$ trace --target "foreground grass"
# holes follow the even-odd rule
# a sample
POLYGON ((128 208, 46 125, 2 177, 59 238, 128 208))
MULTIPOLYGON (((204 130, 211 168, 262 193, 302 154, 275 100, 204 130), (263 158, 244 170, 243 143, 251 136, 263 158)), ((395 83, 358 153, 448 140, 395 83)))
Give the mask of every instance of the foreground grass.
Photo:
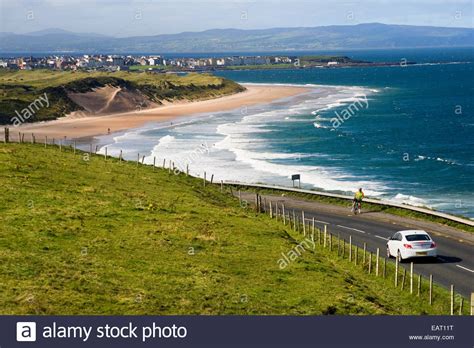
POLYGON ((280 223, 241 207, 230 193, 221 193, 219 187, 209 185, 204 188, 201 180, 140 165, 79 153, 75 155, 69 150, 26 144, 0 144, 0 182, 2 190, 0 205, 0 314, 293 314, 297 315, 342 314, 447 314, 446 291, 436 288, 434 306, 427 305, 426 297, 420 299, 394 288, 390 279, 377 278, 320 248, 305 251, 298 259, 282 270, 278 268, 278 259, 297 245, 299 237, 280 223))

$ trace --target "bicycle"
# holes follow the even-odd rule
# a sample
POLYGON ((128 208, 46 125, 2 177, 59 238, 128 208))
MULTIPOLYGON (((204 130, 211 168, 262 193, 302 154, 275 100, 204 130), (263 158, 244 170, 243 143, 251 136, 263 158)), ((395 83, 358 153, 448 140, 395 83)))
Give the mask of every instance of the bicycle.
POLYGON ((354 200, 352 204, 351 211, 354 215, 360 214, 361 212, 361 201, 354 200))

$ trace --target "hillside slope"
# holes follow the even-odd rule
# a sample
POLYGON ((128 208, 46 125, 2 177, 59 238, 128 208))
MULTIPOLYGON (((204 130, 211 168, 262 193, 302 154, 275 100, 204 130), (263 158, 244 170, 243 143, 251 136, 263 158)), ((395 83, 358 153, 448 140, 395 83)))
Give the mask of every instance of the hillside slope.
POLYGON ((28 144, 0 144, 0 183, 3 191, 0 203, 0 314, 293 314, 297 315, 322 314, 403 314, 446 313, 449 301, 438 301, 446 293, 436 288, 434 306, 429 306, 426 300, 394 288, 390 279, 377 278, 319 248, 306 250, 283 270, 279 267, 282 254, 294 249, 300 238, 286 226, 243 206, 228 192, 221 193, 218 185, 203 186, 202 180, 174 174, 164 170, 103 157, 79 152, 75 154, 69 149, 28 144))
POLYGON ((241 92, 245 88, 234 82, 223 78, 202 74, 190 74, 183 76, 164 74, 118 72, 113 73, 99 72, 77 72, 44 70, 24 71, 11 71, 0 69, 0 124, 12 124, 15 116, 24 114, 25 110, 40 97, 48 98, 48 106, 45 102, 43 107, 33 107, 34 115, 29 118, 25 118, 25 122, 33 122, 51 120, 61 117, 71 112, 82 110, 100 114, 131 111, 137 109, 152 107, 167 102, 178 100, 204 100, 241 92), (106 93, 102 96, 104 88, 115 89, 118 93, 106 93))

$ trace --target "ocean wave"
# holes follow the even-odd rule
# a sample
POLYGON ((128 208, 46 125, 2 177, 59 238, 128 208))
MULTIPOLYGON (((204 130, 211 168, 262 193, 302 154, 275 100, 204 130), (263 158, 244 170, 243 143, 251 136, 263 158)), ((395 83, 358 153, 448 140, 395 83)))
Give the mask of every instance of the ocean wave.
POLYGON ((460 165, 455 161, 450 159, 446 159, 439 157, 434 157, 419 155, 417 155, 414 160, 415 161, 420 161, 429 160, 446 163, 452 165, 460 165))
POLYGON ((324 126, 316 122, 313 123, 313 124, 315 128, 321 128, 325 129, 330 127, 324 126))
POLYGON ((176 140, 175 136, 167 135, 162 137, 159 140, 158 146, 165 146, 165 147, 169 144, 176 140))
POLYGON ((403 193, 399 193, 394 196, 388 199, 388 201, 392 201, 396 203, 409 204, 407 205, 417 206, 422 207, 420 206, 430 207, 427 201, 421 198, 415 196, 402 194, 403 193))

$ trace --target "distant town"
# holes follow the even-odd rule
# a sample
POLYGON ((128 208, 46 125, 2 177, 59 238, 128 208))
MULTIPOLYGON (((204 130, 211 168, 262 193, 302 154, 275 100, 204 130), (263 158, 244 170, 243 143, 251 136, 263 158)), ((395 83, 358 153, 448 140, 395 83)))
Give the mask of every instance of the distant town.
MULTIPOLYGON (((23 57, 0 58, 0 68, 25 70, 40 69, 67 70, 77 70, 122 71, 155 71, 159 72, 190 71, 234 70, 245 69, 265 69, 328 68, 354 66, 366 66, 397 65, 401 62, 391 63, 379 62, 375 63, 355 60, 344 56, 330 56, 326 55, 316 56, 237 56, 198 58, 187 57, 183 58, 166 58, 160 55, 139 56, 125 55, 85 55, 79 56, 57 55, 40 57, 27 56, 23 57)), ((413 62, 405 62, 405 64, 413 64, 413 62)))

